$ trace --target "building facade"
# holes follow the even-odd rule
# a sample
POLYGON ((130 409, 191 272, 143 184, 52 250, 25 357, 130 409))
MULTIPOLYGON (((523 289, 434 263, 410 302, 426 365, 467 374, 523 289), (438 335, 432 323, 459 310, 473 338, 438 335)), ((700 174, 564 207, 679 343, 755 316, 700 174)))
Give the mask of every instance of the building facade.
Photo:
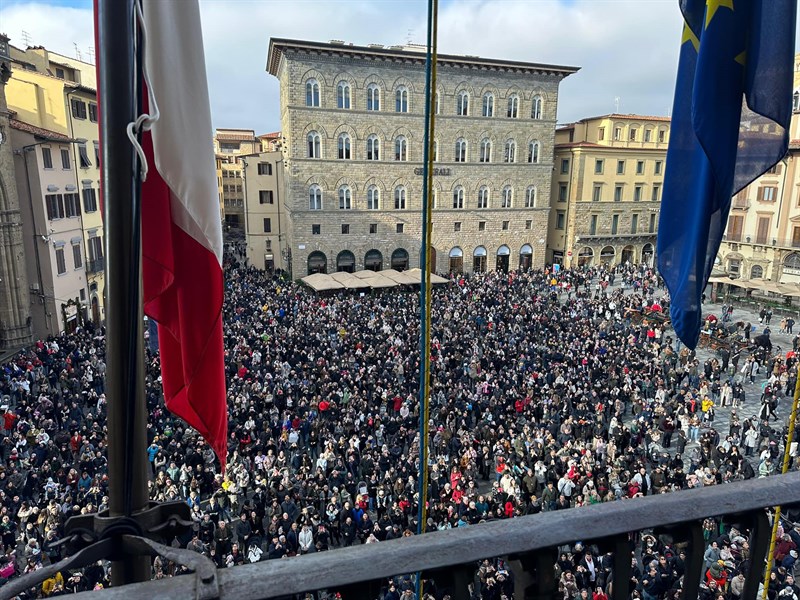
POLYGON ((795 58, 793 110, 790 128, 790 144, 788 154, 775 166, 733 197, 726 230, 716 261, 717 268, 725 270, 730 277, 748 280, 767 280, 779 283, 800 283, 800 164, 800 59, 800 53, 795 58))
MULTIPOLYGON (((354 46, 335 41, 327 43, 271 39, 267 71, 279 79, 285 175, 285 201, 290 223, 287 236, 295 278, 310 272, 390 268, 403 269, 420 265, 425 73, 423 47, 354 46)), ((543 266, 550 208, 550 188, 559 82, 577 68, 484 59, 476 57, 439 55, 435 107, 433 225, 432 240, 435 272, 499 270, 543 266)))
POLYGON ((8 40, 6 36, 0 35, 0 354, 17 349, 32 342, 32 333, 28 283, 24 252, 21 208, 16 183, 13 152, 10 138, 11 116, 6 103, 6 84, 12 73, 10 61, 8 40))
POLYGON ((9 45, 9 55, 13 71, 6 88, 8 106, 14 117, 11 122, 11 139, 15 154, 15 177, 22 208, 25 254, 33 330, 37 337, 70 330, 89 318, 100 324, 104 318, 104 270, 103 227, 99 200, 99 140, 95 69, 93 65, 50 52, 41 47, 22 50, 9 45))
POLYGON ((214 137, 214 147, 216 160, 218 188, 219 192, 221 217, 224 223, 223 230, 227 238, 240 239, 244 234, 245 221, 244 210, 244 188, 242 168, 240 157, 244 155, 250 155, 261 151, 261 141, 257 139, 253 130, 235 129, 216 129, 214 137))
POLYGON ((291 271, 291 259, 286 241, 285 229, 288 224, 288 215, 285 208, 286 203, 282 196, 285 188, 283 173, 283 156, 281 151, 270 151, 239 158, 243 168, 245 198, 245 231, 246 255, 250 264, 270 272, 278 269, 291 271))
POLYGON ((602 264, 643 263, 654 265, 655 247, 666 155, 669 140, 670 120, 664 117, 612 114, 583 120, 557 129, 551 201, 552 208, 548 240, 549 260, 570 267, 602 264))

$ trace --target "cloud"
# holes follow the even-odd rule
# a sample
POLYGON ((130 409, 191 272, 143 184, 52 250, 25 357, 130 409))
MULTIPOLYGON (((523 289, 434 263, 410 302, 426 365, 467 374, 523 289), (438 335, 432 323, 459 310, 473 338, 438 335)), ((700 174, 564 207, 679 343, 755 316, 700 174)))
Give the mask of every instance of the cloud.
MULTIPOLYGON (((665 115, 670 110, 676 69, 681 20, 675 0, 443 0, 440 7, 439 52, 579 66, 583 69, 562 82, 558 118, 563 122, 613 111, 618 96, 620 112, 665 115)), ((369 0, 201 0, 206 59, 214 126, 254 128, 258 133, 280 129, 278 83, 264 69, 270 36, 324 41, 338 39, 357 44, 378 43, 389 45, 412 40, 420 44, 425 42, 425 0, 369 0)), ((0 12, 2 27, 16 45, 22 45, 21 31, 27 31, 33 42, 74 57, 73 41, 83 53, 93 46, 91 3, 72 0, 77 8, 58 3, 5 3, 0 12)))

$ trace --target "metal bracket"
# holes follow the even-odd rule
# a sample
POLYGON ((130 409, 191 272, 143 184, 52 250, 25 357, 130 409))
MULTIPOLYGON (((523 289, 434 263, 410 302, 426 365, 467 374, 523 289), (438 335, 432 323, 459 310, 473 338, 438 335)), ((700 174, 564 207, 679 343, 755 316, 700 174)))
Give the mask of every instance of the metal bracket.
POLYGON ((40 586, 42 582, 64 569, 82 568, 115 552, 125 556, 161 556, 176 563, 186 566, 194 571, 195 583, 195 600, 213 600, 219 597, 219 584, 216 574, 216 566, 209 558, 192 550, 175 548, 162 544, 141 536, 123 535, 118 540, 110 537, 96 542, 57 563, 42 568, 6 583, 0 590, 0 600, 9 600, 31 588, 40 586))
POLYGON ((219 592, 216 577, 216 567, 209 558, 190 550, 178 549, 160 543, 186 531, 193 525, 188 504, 181 501, 159 503, 150 501, 148 508, 128 517, 110 516, 107 510, 98 513, 74 516, 65 523, 65 537, 54 545, 63 547, 70 556, 57 563, 40 569, 9 582, 0 589, 0 600, 5 600, 41 583, 63 569, 80 568, 102 559, 119 560, 132 556, 158 555, 194 570, 197 578, 196 600, 206 600, 218 597, 219 592))

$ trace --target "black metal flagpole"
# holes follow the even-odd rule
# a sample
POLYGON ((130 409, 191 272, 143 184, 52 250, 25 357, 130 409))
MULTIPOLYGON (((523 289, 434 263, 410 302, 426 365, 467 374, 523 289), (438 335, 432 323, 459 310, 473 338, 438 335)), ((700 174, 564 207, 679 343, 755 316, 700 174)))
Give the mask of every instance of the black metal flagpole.
MULTIPOLYGON (((140 92, 137 88, 134 13, 134 0, 97 0, 98 56, 101 156, 106 257, 105 289, 106 325, 106 386, 108 402, 109 517, 130 517, 148 508, 146 441, 146 406, 144 398, 144 366, 141 270, 140 181, 136 154, 126 132, 127 125, 136 119, 140 105, 140 92)), ((112 566, 112 584, 116 586, 150 579, 150 559, 144 555, 113 561, 112 566)), ((132 529, 136 527, 134 520, 124 519, 132 529)))

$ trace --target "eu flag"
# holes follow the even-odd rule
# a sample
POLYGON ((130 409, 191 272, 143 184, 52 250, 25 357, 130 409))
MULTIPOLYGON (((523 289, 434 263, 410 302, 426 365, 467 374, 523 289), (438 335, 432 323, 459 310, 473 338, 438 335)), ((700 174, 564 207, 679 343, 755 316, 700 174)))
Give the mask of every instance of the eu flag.
POLYGON ((691 349, 698 343, 701 324, 701 297, 711 272, 726 224, 732 196, 783 158, 787 150, 791 107, 796 0, 679 0, 685 22, 682 37, 658 233, 658 267, 671 295, 670 315, 676 334, 691 349))

